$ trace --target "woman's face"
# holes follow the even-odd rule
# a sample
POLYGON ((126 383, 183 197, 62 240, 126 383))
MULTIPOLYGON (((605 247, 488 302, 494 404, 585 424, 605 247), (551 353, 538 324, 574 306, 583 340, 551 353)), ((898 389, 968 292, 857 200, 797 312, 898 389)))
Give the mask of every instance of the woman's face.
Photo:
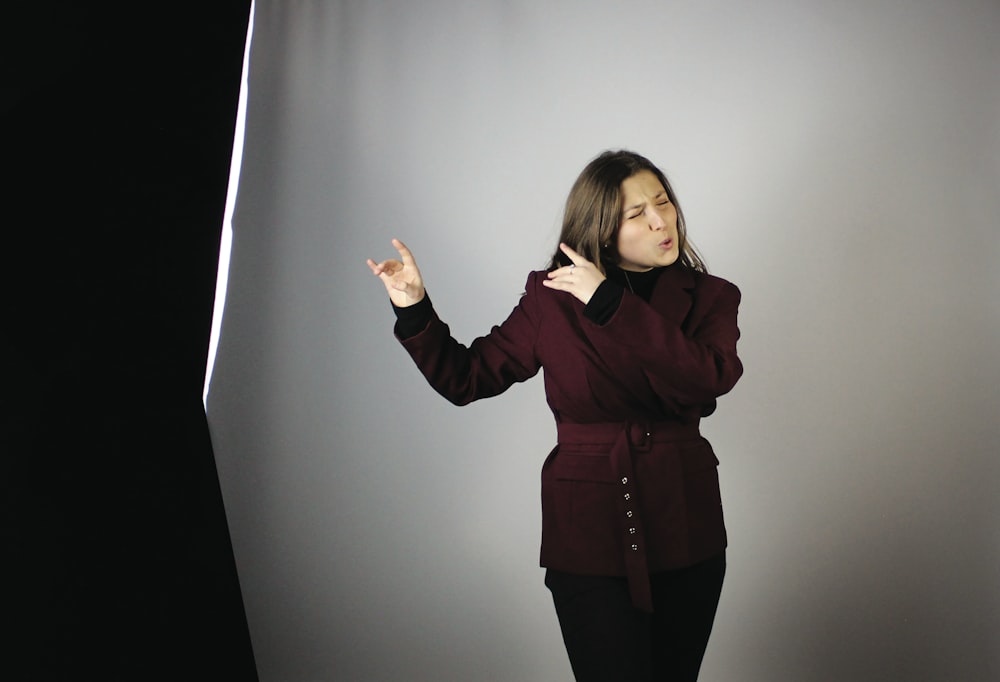
POLYGON ((620 258, 618 266, 624 270, 645 271, 655 267, 671 265, 677 260, 679 253, 677 234, 677 213, 664 188, 653 172, 644 169, 623 181, 621 187, 623 212, 617 239, 617 248, 620 258))

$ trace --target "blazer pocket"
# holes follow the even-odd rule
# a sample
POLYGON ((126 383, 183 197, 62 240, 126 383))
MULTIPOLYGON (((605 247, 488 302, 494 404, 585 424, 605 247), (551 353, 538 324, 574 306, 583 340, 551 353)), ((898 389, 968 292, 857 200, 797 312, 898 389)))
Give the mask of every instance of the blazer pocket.
POLYGON ((558 523, 566 530, 570 544, 579 547, 601 548, 614 547, 616 542, 615 512, 616 504, 614 481, 609 457, 605 454, 570 454, 561 451, 553 471, 558 523))
POLYGON ((721 505, 721 501, 718 471, 719 462, 711 446, 707 440, 703 440, 697 443, 686 445, 680 449, 680 453, 685 487, 685 494, 689 507, 703 505, 717 506, 721 505))

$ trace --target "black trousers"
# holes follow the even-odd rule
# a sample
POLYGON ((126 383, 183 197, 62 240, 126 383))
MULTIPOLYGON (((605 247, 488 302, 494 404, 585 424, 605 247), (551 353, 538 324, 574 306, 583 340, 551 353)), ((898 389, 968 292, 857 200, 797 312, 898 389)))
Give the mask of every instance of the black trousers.
POLYGON ((550 570, 546 571, 545 583, 552 593, 563 637, 575 677, 578 682, 644 681, 695 682, 711 631, 726 569, 725 553, 721 554, 693 566, 650 574, 654 612, 650 614, 634 609, 625 577, 585 576, 550 570))

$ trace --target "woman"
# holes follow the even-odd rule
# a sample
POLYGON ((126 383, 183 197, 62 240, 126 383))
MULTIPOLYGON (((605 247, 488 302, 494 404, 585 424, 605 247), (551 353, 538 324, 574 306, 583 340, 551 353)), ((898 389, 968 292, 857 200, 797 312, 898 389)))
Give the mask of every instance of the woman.
POLYGON ((542 560, 572 667, 578 680, 695 680, 709 637, 725 571, 726 534, 722 516, 715 454, 699 432, 699 420, 715 411, 717 397, 731 390, 743 371, 737 355, 739 290, 732 284, 709 274, 687 238, 684 219, 668 179, 649 160, 635 153, 620 151, 601 154, 582 171, 567 199, 560 242, 547 271, 530 273, 520 302, 505 322, 467 347, 455 341, 431 305, 412 254, 399 240, 392 240, 401 257, 367 265, 383 281, 397 315, 395 333, 434 389, 458 405, 498 394, 544 369, 546 397, 558 425, 558 444, 542 465, 542 560))

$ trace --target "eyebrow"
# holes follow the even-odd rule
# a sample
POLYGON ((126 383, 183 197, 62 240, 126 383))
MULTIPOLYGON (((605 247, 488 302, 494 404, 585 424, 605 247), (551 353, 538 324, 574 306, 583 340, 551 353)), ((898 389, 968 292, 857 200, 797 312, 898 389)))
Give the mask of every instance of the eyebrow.
MULTIPOLYGON (((623 211, 623 213, 627 213, 633 210, 644 207, 646 202, 643 202, 626 208, 623 211)), ((655 201, 662 197, 668 196, 665 190, 656 194, 652 199, 655 201)))

